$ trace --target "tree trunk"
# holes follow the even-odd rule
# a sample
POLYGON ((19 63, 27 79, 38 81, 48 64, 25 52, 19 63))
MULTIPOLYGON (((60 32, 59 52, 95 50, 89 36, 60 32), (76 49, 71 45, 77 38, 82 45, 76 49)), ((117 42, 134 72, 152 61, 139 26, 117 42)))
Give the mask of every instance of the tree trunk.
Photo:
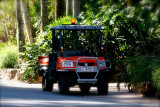
POLYGON ((79 16, 80 10, 80 0, 73 0, 72 2, 73 12, 73 16, 74 18, 79 16))
POLYGON ((16 11, 17 25, 17 41, 18 51, 20 52, 24 52, 25 38, 24 39, 23 25, 22 18, 21 7, 20 0, 16 0, 16 11))
POLYGON ((127 7, 132 6, 132 0, 127 0, 127 7))
POLYGON ((41 34, 43 34, 44 30, 44 28, 47 24, 48 26, 48 18, 47 5, 47 0, 41 0, 41 34))
MULTIPOLYGON (((7 19, 6 14, 4 14, 4 18, 5 28, 5 35, 8 42, 9 39, 9 34, 7 24, 7 19)), ((3 5, 3 12, 6 13, 5 9, 4 5, 5 7, 5 2, 8 2, 4 0, 2 1, 3 5)))
MULTIPOLYGON (((16 37, 15 39, 16 35, 16 31, 15 27, 16 23, 15 25, 16 22, 14 22, 14 17, 16 14, 17 13, 13 10, 14 6, 15 5, 12 5, 12 11, 11 9, 12 13, 11 21, 12 23, 12 35, 11 33, 13 40, 12 38, 12 42, 13 44, 15 40, 16 42, 16 37)), ((12 2, 14 3, 12 4, 16 4, 15 0, 12 2)))
POLYGON ((71 15, 72 15, 72 0, 66 0, 66 16, 71 15))
POLYGON ((65 0, 55 0, 55 20, 56 20, 61 17, 64 16, 65 4, 65 0))
POLYGON ((33 28, 30 17, 29 12, 27 6, 26 0, 21 0, 22 6, 23 18, 25 27, 29 41, 29 43, 34 43, 35 34, 33 30, 33 28))
POLYGON ((139 0, 127 0, 127 7, 136 5, 137 4, 141 1, 139 0))

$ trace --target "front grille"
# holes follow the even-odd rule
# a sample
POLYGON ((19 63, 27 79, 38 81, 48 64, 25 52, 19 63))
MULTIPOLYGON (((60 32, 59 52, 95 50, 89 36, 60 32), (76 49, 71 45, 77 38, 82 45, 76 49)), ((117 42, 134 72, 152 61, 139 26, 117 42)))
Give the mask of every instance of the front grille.
POLYGON ((87 72, 83 73, 78 73, 78 74, 81 80, 82 79, 94 79, 96 74, 96 72, 87 72))
POLYGON ((87 66, 92 66, 96 63, 78 63, 78 66, 84 66, 89 65, 87 66))

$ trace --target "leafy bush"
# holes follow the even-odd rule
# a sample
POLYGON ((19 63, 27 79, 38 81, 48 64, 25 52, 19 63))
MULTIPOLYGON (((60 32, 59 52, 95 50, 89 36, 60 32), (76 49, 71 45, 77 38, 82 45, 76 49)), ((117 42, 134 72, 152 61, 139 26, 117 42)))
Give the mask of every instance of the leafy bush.
POLYGON ((0 50, 0 68, 14 68, 14 66, 18 64, 18 52, 16 46, 11 46, 11 44, 6 45, 8 44, 0 44, 1 49, 0 50))
POLYGON ((21 68, 23 72, 24 71, 23 75, 21 79, 23 81, 27 81, 31 78, 33 78, 33 81, 37 80, 38 76, 38 70, 39 68, 38 63, 37 59, 38 61, 38 55, 40 55, 40 51, 41 52, 38 46, 39 45, 32 44, 28 44, 24 47, 26 47, 26 51, 20 55, 20 59, 21 57, 24 61, 23 60, 21 68))
POLYGON ((148 82, 150 83, 152 82, 151 78, 152 80, 152 68, 151 63, 152 63, 151 59, 147 56, 139 56, 132 58, 128 58, 126 61, 127 65, 126 63, 127 67, 126 65, 127 69, 127 73, 130 75, 132 75, 131 83, 135 86, 140 83, 144 82, 148 82))
POLYGON ((125 82, 131 84, 132 84, 135 89, 139 89, 137 91, 141 92, 145 95, 153 96, 156 92, 160 91, 160 76, 159 78, 160 72, 160 59, 153 58, 148 55, 142 56, 138 55, 132 58, 131 57, 126 59, 125 59, 124 63, 126 64, 126 71, 121 73, 118 78, 118 82, 125 82))
POLYGON ((21 80, 23 81, 27 81, 32 78, 32 81, 34 81, 38 79, 38 73, 39 67, 37 61, 38 60, 29 60, 31 61, 27 61, 22 64, 21 68, 24 72, 22 77, 21 80))
POLYGON ((152 65, 152 71, 153 69, 152 74, 152 80, 153 84, 157 89, 158 90, 160 91, 160 59, 153 59, 152 63, 151 67, 152 65))

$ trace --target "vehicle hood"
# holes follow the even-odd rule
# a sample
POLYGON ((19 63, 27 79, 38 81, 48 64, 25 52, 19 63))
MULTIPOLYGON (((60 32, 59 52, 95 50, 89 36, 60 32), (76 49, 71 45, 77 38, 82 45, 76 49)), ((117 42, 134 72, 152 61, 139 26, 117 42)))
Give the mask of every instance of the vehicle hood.
MULTIPOLYGON (((89 61, 89 62, 93 60, 95 61, 96 60, 91 58, 95 58, 99 61, 104 61, 105 60, 104 57, 99 57, 85 56, 73 56, 71 57, 59 57, 58 60, 62 60, 59 62, 66 61, 76 61, 80 58, 88 58, 87 61, 89 61)), ((83 60, 85 60, 86 63, 86 59, 80 59, 80 60, 78 61, 83 62, 83 60)))

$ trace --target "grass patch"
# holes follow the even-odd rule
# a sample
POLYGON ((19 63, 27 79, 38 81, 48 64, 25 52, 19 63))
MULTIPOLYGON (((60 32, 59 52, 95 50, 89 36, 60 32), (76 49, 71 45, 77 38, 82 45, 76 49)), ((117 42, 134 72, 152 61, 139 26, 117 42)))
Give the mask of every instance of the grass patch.
POLYGON ((17 47, 13 45, 9 44, 2 44, 1 42, 0 47, 0 68, 14 68, 14 66, 18 64, 18 54, 17 47))

